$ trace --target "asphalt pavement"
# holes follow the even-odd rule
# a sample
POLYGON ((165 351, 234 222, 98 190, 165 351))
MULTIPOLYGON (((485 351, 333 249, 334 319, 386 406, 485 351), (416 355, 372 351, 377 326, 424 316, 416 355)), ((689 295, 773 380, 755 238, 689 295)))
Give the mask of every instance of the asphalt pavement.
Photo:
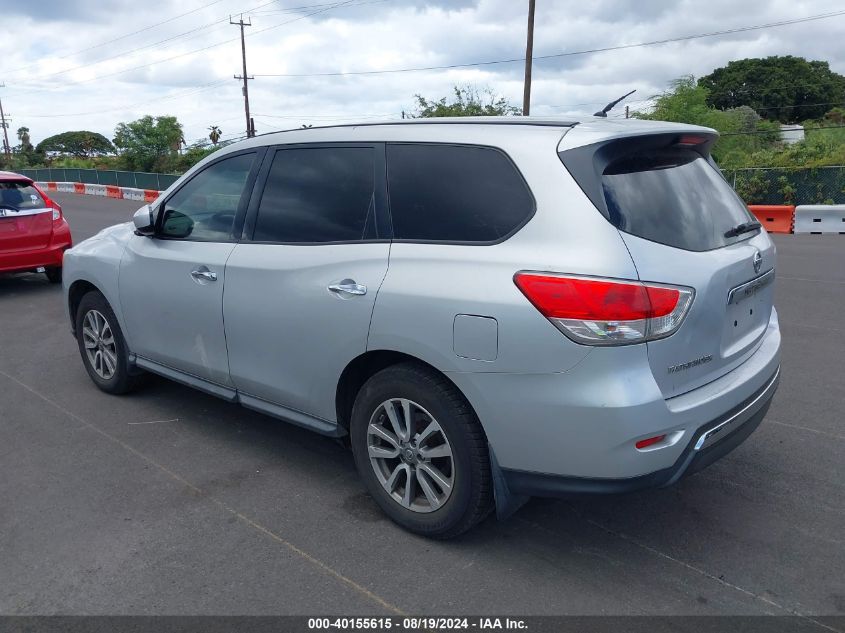
MULTIPOLYGON (((803 616, 812 629, 820 616, 845 615, 845 281, 845 236, 777 235, 779 263, 776 299, 783 335, 782 382, 766 420, 750 439, 727 457, 672 488, 575 501, 533 500, 505 523, 492 518, 457 541, 435 542, 407 534, 384 517, 359 483, 350 453, 336 442, 156 377, 138 392, 121 398, 98 392, 86 374, 62 306, 61 289, 35 273, 0 278, 0 614, 660 614, 787 614, 803 616)), ((128 220, 140 203, 71 194, 56 194, 78 241, 111 224, 128 220)))

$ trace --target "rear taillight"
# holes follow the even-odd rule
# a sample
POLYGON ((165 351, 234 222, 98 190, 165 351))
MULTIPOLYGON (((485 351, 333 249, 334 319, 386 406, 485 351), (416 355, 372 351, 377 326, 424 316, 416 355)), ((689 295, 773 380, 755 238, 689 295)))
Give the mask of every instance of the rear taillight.
POLYGON ((613 345, 637 343, 669 336, 678 329, 692 302, 694 291, 690 288, 632 281, 569 276, 546 273, 519 272, 514 277, 515 284, 535 307, 566 335, 578 343, 594 345, 613 345))
POLYGON ((49 197, 40 187, 33 182, 32 187, 37 190, 44 200, 47 207, 52 209, 52 217, 53 221, 57 221, 61 219, 62 215, 62 209, 60 205, 49 197))

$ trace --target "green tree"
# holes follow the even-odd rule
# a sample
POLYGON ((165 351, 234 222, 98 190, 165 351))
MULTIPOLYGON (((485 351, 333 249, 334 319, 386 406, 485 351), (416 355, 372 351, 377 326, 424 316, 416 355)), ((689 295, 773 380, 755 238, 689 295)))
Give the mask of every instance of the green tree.
POLYGON ((213 145, 217 145, 222 134, 222 130, 216 125, 213 125, 208 128, 210 130, 209 137, 213 145))
POLYGON ((50 152, 73 156, 79 158, 88 158, 113 153, 114 147, 111 142, 99 133, 88 131, 69 131, 46 138, 37 145, 36 152, 41 153, 50 152))
POLYGON ((722 135, 712 150, 715 159, 724 167, 737 167, 746 166, 749 155, 756 151, 775 146, 779 138, 779 127, 777 123, 765 121, 751 109, 747 107, 739 107, 726 110, 720 110, 708 104, 708 90, 697 84, 693 76, 684 76, 672 82, 669 90, 655 97, 655 104, 649 112, 636 112, 632 115, 637 118, 694 124, 714 128, 722 135))
POLYGON ((23 154, 29 154, 33 152, 34 148, 31 142, 29 127, 20 127, 17 131, 17 136, 20 142, 18 149, 19 152, 23 154))
POLYGON ((170 154, 183 143, 183 137, 182 126, 174 116, 161 116, 155 117, 148 115, 134 121, 126 123, 119 123, 115 130, 114 144, 120 151, 122 162, 125 168, 144 171, 151 171, 159 159, 170 154))
POLYGON ((158 158, 154 163, 151 170, 160 173, 183 173, 189 169, 198 162, 221 147, 209 144, 207 141, 199 141, 187 147, 182 153, 177 153, 173 152, 158 158))
POLYGON ((765 58, 751 58, 733 61, 707 75, 700 78, 698 84, 708 90, 708 104, 719 109, 727 109, 745 105, 751 107, 763 118, 788 123, 795 123, 803 120, 821 118, 834 105, 845 104, 845 76, 833 72, 826 61, 809 61, 801 57, 787 56, 772 56, 765 58))
POLYGON ((521 113, 521 109, 512 105, 503 97, 495 94, 491 88, 487 87, 480 90, 476 87, 471 85, 459 86, 455 85, 454 90, 454 99, 450 103, 445 96, 439 100, 428 100, 419 94, 415 95, 417 110, 411 118, 446 117, 477 116, 504 116, 517 115, 521 113))

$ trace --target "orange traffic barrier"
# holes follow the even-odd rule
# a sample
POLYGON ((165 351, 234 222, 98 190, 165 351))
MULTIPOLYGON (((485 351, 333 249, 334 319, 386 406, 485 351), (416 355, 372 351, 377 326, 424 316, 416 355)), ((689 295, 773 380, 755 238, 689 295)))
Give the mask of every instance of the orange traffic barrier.
POLYGON ((122 196, 120 187, 116 186, 106 185, 106 196, 110 198, 116 198, 120 199, 122 196))
POLYGON ((56 191, 58 190, 57 183, 55 182, 47 182, 47 190, 50 191, 56 191))
POLYGON ((83 183, 74 183, 74 192, 78 194, 84 194, 85 192, 85 184, 83 183))
POLYGON ((144 202, 152 202, 158 198, 160 192, 156 190, 144 190, 144 202))
POLYGON ((750 211, 765 228, 769 233, 793 233, 795 210, 795 205, 747 205, 750 211))

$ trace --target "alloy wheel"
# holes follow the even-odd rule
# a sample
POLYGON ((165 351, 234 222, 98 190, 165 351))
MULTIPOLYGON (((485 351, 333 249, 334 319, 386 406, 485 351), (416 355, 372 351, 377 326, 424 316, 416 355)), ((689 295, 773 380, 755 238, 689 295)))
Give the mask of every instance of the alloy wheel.
POLYGON ((382 487, 401 506, 414 512, 427 513, 439 509, 449 498, 454 487, 455 465, 451 446, 441 426, 431 414, 417 403, 402 397, 383 401, 375 410, 367 427, 367 447, 370 463, 382 487))
POLYGON ((85 315, 83 322, 82 336, 86 354, 88 361, 95 372, 99 377, 105 380, 110 380, 117 370, 117 351, 114 336, 110 325, 104 315, 96 310, 90 310, 85 315))

